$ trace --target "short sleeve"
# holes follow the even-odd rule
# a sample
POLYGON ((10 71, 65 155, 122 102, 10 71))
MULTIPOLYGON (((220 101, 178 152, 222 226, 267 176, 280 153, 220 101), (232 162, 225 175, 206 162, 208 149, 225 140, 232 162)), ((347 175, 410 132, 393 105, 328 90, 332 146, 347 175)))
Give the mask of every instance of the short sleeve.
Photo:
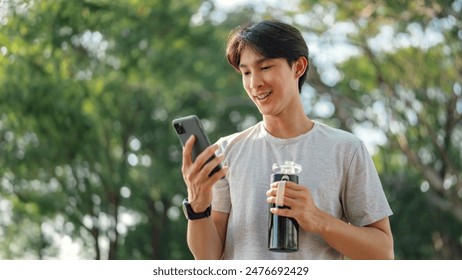
POLYGON ((389 205, 382 187, 378 174, 371 157, 362 141, 361 141, 352 157, 348 170, 346 184, 342 195, 344 211, 347 219, 351 224, 358 226, 364 226, 375 222, 392 215, 392 211, 389 205))
MULTIPOLYGON (((212 209, 219 212, 230 213, 231 209, 231 204, 230 187, 228 181, 225 176, 225 178, 219 180, 213 187, 212 194, 213 194, 212 203, 212 209)), ((218 155, 224 152, 228 144, 225 138, 220 138, 216 143, 219 147, 216 153, 218 155)), ((225 161, 226 163, 226 158, 225 161)))
POLYGON ((225 179, 221 179, 214 185, 213 190, 212 209, 216 211, 226 213, 230 213, 231 209, 231 202, 229 185, 227 180, 225 179))

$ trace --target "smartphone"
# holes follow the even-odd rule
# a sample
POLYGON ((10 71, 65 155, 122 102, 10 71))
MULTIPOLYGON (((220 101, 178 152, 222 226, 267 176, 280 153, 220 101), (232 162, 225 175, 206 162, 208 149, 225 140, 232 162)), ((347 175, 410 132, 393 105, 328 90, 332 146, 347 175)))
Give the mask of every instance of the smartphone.
MULTIPOLYGON (((199 154, 211 145, 208 137, 205 131, 199 118, 195 115, 191 115, 172 120, 172 124, 181 142, 183 147, 191 135, 195 135, 195 142, 192 151, 192 161, 194 162, 199 154)), ((218 164, 212 171, 209 175, 209 177, 221 169, 221 164, 218 164)), ((216 157, 214 155, 206 161, 208 162, 216 157)))

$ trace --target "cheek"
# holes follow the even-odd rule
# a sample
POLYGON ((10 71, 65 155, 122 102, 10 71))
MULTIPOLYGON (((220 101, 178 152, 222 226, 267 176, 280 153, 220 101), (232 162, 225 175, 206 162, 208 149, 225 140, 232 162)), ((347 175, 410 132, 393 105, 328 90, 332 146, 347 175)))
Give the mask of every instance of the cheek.
POLYGON ((249 92, 249 87, 250 89, 249 85, 248 78, 247 80, 244 76, 242 79, 242 84, 244 89, 248 92, 249 92))

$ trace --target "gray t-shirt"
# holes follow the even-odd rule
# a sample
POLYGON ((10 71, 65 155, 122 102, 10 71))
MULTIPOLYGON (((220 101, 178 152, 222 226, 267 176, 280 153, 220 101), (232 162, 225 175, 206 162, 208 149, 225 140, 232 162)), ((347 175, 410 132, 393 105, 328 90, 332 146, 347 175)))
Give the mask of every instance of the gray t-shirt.
POLYGON ((267 249, 268 229, 268 204, 266 200, 266 192, 269 188, 273 163, 282 163, 288 160, 296 162, 302 166, 302 171, 299 175, 299 184, 308 187, 318 208, 338 218, 357 226, 368 225, 393 214, 384 194, 380 180, 371 158, 362 141, 352 134, 317 122, 311 131, 295 138, 283 139, 277 138, 268 133, 261 122, 241 132, 217 140, 220 147, 218 153, 225 153, 224 163, 230 167, 227 175, 214 186, 212 208, 213 210, 229 214, 224 254, 224 259, 343 259, 342 255, 330 246, 318 235, 299 229, 299 252, 283 253, 272 252, 267 249))

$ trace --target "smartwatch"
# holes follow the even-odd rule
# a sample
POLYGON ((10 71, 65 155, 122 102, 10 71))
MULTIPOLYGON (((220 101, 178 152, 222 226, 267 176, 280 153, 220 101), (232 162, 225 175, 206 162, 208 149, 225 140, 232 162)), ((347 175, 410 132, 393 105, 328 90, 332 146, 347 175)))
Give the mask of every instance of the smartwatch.
POLYGON ((186 218, 189 220, 195 220, 209 217, 211 214, 211 206, 208 207, 204 212, 196 213, 193 210, 189 202, 188 203, 188 199, 184 199, 182 204, 184 213, 186 218))

